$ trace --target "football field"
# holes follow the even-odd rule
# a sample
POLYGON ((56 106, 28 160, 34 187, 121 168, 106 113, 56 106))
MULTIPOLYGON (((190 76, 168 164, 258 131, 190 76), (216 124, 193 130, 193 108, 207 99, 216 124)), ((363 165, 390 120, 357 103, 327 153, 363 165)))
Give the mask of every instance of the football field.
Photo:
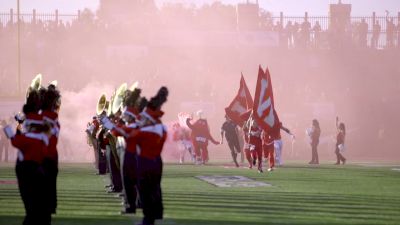
MULTIPOLYGON (((157 224, 186 225, 205 225, 282 224, 400 224, 400 166, 385 164, 351 164, 343 166, 335 166, 327 162, 319 166, 311 166, 296 162, 291 162, 271 173, 267 172, 260 174, 255 170, 227 167, 222 164, 217 164, 202 166, 165 164, 162 184, 165 212, 163 221, 157 221, 157 224), (270 184, 270 186, 248 187, 219 187, 201 180, 197 176, 244 176, 254 181, 270 184)), ((106 194, 104 187, 108 182, 108 176, 98 176, 90 164, 61 164, 58 182, 58 206, 57 215, 53 217, 53 224, 111 225, 134 224, 139 223, 142 216, 141 210, 134 216, 119 215, 121 208, 121 199, 114 194, 106 194)), ((22 224, 24 213, 23 205, 18 192, 13 164, 0 165, 0 225, 22 224)), ((236 177, 230 179, 234 184, 236 177)))

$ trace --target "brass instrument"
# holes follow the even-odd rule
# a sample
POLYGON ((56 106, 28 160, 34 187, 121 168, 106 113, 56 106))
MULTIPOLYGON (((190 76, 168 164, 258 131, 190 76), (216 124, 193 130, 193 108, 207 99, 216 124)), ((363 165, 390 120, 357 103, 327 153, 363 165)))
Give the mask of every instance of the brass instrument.
POLYGON ((112 103, 111 112, 113 114, 117 113, 122 107, 123 105, 123 101, 125 93, 128 90, 127 83, 123 83, 115 92, 112 103))
POLYGON ((138 89, 139 83, 138 81, 137 81, 134 83, 133 83, 129 89, 130 91, 134 91, 137 87, 138 89))
POLYGON ((56 88, 58 84, 58 81, 57 80, 53 80, 53 81, 48 84, 50 85, 54 85, 56 88))
POLYGON ((112 110, 112 106, 115 98, 115 92, 114 92, 111 97, 108 105, 107 106, 106 110, 105 108, 107 116, 110 116, 114 114, 112 110))
POLYGON ((28 97, 30 92, 36 90, 36 91, 40 89, 42 81, 42 76, 41 74, 37 74, 32 80, 30 85, 27 90, 26 95, 26 97, 28 97))
POLYGON ((99 99, 97 105, 97 115, 101 115, 103 112, 109 108, 109 101, 106 100, 106 95, 104 94, 102 94, 99 99))

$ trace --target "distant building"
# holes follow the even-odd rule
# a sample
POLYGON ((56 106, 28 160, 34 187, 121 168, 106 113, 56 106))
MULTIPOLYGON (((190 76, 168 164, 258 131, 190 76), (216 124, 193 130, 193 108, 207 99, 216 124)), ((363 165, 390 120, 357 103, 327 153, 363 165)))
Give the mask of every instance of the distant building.
POLYGON ((135 18, 140 18, 147 14, 155 13, 157 9, 154 0, 100 0, 99 8, 97 12, 97 17, 103 21, 112 21, 113 23, 117 23, 121 24, 130 23, 131 20, 135 18))
POLYGON ((338 4, 330 4, 329 13, 330 18, 329 25, 329 29, 339 32, 345 32, 347 28, 351 26, 351 17, 350 19, 351 13, 351 4, 344 4, 339 0, 338 4))
POLYGON ((238 30, 257 30, 259 29, 260 19, 259 12, 260 8, 258 2, 258 0, 254 3, 249 2, 249 0, 246 1, 248 2, 244 3, 239 3, 237 6, 237 24, 238 30))

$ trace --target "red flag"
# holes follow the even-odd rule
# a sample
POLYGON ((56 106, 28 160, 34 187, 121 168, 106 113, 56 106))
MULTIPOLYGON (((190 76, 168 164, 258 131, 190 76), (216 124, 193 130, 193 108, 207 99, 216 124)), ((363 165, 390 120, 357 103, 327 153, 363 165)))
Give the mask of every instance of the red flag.
POLYGON ((279 125, 279 119, 275 110, 271 78, 268 67, 264 73, 260 65, 258 76, 255 95, 254 102, 253 111, 253 115, 254 119, 260 127, 267 131, 267 132, 274 128, 277 128, 279 125))
POLYGON ((235 123, 240 126, 244 125, 242 124, 248 119, 244 118, 243 118, 242 114, 244 114, 250 109, 252 109, 253 105, 253 100, 249 90, 244 79, 243 75, 242 73, 240 83, 240 87, 238 93, 234 99, 227 108, 225 108, 226 115, 235 123))

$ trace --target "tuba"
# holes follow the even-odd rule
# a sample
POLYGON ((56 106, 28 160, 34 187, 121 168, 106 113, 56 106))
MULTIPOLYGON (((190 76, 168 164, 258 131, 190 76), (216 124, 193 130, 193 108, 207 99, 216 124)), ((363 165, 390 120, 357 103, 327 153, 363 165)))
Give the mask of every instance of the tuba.
POLYGON ((107 106, 106 110, 105 108, 106 112, 106 113, 108 117, 114 114, 112 110, 112 106, 115 98, 115 92, 114 92, 111 97, 108 105, 107 106))
POLYGON ((121 108, 123 105, 123 101, 125 93, 128 89, 127 84, 125 83, 123 83, 116 91, 114 96, 113 99, 111 107, 111 112, 112 114, 116 114, 121 108))
POLYGON ((30 92, 36 90, 36 91, 40 89, 42 81, 42 76, 41 74, 37 74, 31 82, 30 86, 28 88, 26 93, 26 97, 28 97, 30 92))
POLYGON ((134 91, 137 87, 138 89, 139 83, 139 82, 137 81, 131 85, 129 89, 130 91, 134 91))
POLYGON ((58 81, 57 80, 54 80, 48 84, 51 85, 52 85, 56 87, 58 86, 58 81))
POLYGON ((97 105, 97 115, 101 115, 103 112, 109 108, 109 101, 106 100, 106 95, 104 94, 102 94, 99 99, 97 105))

